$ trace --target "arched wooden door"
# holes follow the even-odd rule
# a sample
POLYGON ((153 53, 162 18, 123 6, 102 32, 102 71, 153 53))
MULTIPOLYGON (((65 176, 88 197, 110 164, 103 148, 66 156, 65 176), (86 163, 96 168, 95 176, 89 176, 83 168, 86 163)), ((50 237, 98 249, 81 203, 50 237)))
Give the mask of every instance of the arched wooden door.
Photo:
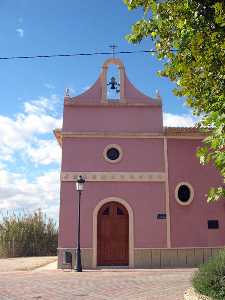
POLYGON ((114 266, 129 265, 129 216, 127 211, 125 207, 119 203, 115 202, 110 202, 104 205, 103 205, 98 214, 97 243, 97 259, 98 265, 114 266))

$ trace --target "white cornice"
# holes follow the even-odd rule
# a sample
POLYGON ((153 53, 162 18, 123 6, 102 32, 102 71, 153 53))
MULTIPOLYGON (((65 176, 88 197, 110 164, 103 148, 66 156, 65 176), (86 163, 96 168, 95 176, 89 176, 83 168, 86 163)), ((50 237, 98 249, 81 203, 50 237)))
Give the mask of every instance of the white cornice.
POLYGON ((194 130, 179 130, 178 128, 177 132, 174 128, 171 131, 167 129, 164 128, 162 132, 107 132, 102 131, 102 132, 98 131, 88 132, 62 131, 62 129, 55 129, 54 132, 56 138, 60 145, 62 144, 62 139, 65 138, 115 138, 136 139, 161 139, 165 137, 167 138, 165 139, 180 139, 203 140, 207 135, 207 133, 202 133, 198 131, 194 130))
POLYGON ((87 101, 82 103, 80 101, 79 103, 77 102, 72 100, 72 97, 70 101, 67 96, 64 101, 64 105, 68 106, 83 107, 122 107, 120 106, 129 107, 160 107, 161 105, 161 101, 158 99, 154 99, 154 101, 147 103, 134 103, 128 102, 130 103, 125 103, 123 99, 117 102, 105 102, 95 103, 90 100, 92 99, 84 99, 87 101))
POLYGON ((80 137, 88 138, 86 137, 90 138, 92 137, 95 138, 159 138, 163 137, 163 133, 153 133, 137 132, 61 132, 62 137, 65 138, 71 137, 75 137, 82 138, 80 137))

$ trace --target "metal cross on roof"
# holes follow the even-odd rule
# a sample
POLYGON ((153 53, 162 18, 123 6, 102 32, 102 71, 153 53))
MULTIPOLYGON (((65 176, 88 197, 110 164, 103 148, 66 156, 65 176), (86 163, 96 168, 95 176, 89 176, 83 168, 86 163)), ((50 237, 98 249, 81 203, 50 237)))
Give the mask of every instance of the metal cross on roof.
POLYGON ((112 50, 112 53, 114 59, 115 57, 115 49, 119 46, 117 46, 114 44, 113 44, 109 46, 112 50))

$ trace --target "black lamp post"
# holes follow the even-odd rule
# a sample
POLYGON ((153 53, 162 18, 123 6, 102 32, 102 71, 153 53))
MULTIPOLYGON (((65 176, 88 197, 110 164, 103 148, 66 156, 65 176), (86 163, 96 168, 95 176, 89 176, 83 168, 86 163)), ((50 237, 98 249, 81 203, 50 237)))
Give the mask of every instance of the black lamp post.
POLYGON ((80 175, 77 180, 76 183, 76 189, 78 192, 78 221, 77 242, 76 257, 76 261, 75 270, 78 272, 82 272, 81 254, 80 245, 80 205, 81 193, 84 188, 85 179, 80 175))

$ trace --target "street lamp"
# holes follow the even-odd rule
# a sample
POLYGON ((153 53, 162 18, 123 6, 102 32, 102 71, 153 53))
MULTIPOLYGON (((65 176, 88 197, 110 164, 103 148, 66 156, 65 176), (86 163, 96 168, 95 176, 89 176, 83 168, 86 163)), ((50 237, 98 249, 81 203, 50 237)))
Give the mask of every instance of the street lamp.
POLYGON ((77 241, 76 258, 76 263, 75 270, 78 272, 82 272, 81 254, 80 245, 80 205, 81 193, 84 188, 85 179, 80 175, 77 180, 76 183, 76 189, 78 192, 78 222, 77 241))

